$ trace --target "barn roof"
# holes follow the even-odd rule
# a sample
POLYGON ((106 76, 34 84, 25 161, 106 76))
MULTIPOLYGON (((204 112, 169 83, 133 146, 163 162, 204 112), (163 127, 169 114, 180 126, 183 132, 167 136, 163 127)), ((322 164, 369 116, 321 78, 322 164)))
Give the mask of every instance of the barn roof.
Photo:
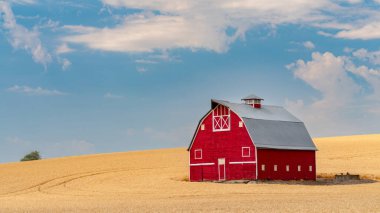
POLYGON ((218 104, 226 106, 240 116, 243 120, 249 133, 252 138, 252 140, 257 148, 289 149, 296 150, 317 150, 303 122, 294 116, 284 108, 279 106, 272 106, 264 105, 260 108, 255 108, 249 105, 242 103, 232 103, 227 101, 211 99, 213 109, 218 104))
MULTIPOLYGON (((260 108, 255 108, 249 105, 242 103, 232 103, 227 101, 211 99, 211 106, 212 109, 218 105, 223 105, 229 108, 239 116, 242 118, 252 140, 257 148, 283 149, 294 150, 317 150, 303 122, 294 116, 281 106, 272 106, 264 105, 260 108)), ((192 142, 189 147, 190 148, 193 142, 195 135, 194 136, 192 142)), ((204 119, 202 118, 200 122, 204 119)))

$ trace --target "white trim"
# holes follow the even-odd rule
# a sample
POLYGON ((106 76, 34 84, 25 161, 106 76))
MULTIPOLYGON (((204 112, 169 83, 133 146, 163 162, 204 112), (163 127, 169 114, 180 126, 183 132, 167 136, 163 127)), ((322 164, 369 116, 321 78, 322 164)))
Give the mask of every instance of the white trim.
POLYGON ((201 131, 205 130, 205 124, 201 124, 201 131))
POLYGON ((251 152, 250 147, 242 147, 242 157, 250 157, 251 156, 251 152), (243 150, 248 148, 248 155, 244 155, 244 151, 243 150))
POLYGON ((239 162, 229 162, 229 164, 256 164, 256 161, 241 161, 239 162))
MULTIPOLYGON (((256 179, 258 179, 258 159, 257 152, 257 148, 254 144, 255 147, 255 158, 257 163, 256 164, 256 179)), ((250 137, 251 141, 252 141, 252 140, 250 137)), ((253 142, 251 143, 255 144, 253 142)), ((248 131, 247 128, 246 130, 248 131)))
POLYGON ((212 124, 213 132, 230 131, 231 129, 231 117, 230 108, 224 105, 218 104, 212 111, 212 124), (220 106, 224 107, 228 109, 228 114, 226 115, 219 115, 215 116, 215 110, 219 108, 220 106), (215 129, 215 122, 214 124, 215 117, 219 117, 220 118, 219 123, 220 121, 220 129, 215 129), (227 116, 228 118, 228 128, 222 129, 224 120, 223 117, 224 117, 227 116))
POLYGON ((202 149, 195 149, 194 152, 194 159, 202 159, 203 157, 202 149), (197 154, 195 153, 200 152, 200 157, 197 157, 197 154))
POLYGON ((196 163, 194 164, 190 164, 190 166, 202 166, 215 165, 215 163, 196 163))

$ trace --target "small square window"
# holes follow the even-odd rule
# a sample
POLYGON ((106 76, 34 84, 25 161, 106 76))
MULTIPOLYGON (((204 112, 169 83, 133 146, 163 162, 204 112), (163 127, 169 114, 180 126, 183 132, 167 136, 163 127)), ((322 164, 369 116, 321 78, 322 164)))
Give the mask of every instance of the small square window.
POLYGON ((265 164, 262 164, 261 166, 261 170, 264 171, 265 171, 265 164))
POLYGON ((250 157, 250 147, 242 147, 242 157, 250 157))
POLYGON ((202 123, 201 128, 202 131, 205 130, 205 125, 203 124, 202 123))
POLYGON ((277 165, 274 165, 274 171, 277 171, 277 165))
POLYGON ((299 173, 301 170, 301 165, 297 165, 299 166, 297 168, 299 173))
POLYGON ((194 158, 197 159, 202 159, 202 149, 196 149, 194 152, 194 158))
POLYGON ((243 122, 241 121, 239 121, 239 127, 243 127, 243 122))
POLYGON ((309 172, 310 172, 314 171, 312 170, 312 166, 310 164, 309 168, 309 172))
POLYGON ((288 173, 290 169, 289 165, 286 165, 286 170, 288 173))

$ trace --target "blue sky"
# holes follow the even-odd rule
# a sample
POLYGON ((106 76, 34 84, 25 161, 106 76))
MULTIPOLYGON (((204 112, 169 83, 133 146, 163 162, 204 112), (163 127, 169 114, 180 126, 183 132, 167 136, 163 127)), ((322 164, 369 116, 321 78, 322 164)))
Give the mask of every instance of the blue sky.
POLYGON ((17 161, 26 153, 33 150, 40 150, 43 157, 55 157, 82 154, 188 146, 198 121, 209 108, 211 97, 239 102, 241 97, 253 93, 265 98, 264 104, 282 105, 305 122, 312 136, 326 136, 379 133, 380 113, 380 2, 355 0, 347 1, 292 1, 285 3, 278 1, 199 1, 127 0, 76 1, 24 0, 0 1, 0 147, 0 162, 17 161))

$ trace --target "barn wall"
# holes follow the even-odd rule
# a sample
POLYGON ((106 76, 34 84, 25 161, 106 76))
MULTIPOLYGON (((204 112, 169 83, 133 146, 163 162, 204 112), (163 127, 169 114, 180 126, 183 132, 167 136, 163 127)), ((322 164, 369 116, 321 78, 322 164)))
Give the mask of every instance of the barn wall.
POLYGON ((257 149, 258 161, 258 179, 283 180, 298 180, 302 179, 307 180, 316 180, 316 172, 315 151, 286 150, 264 149, 257 149), (289 165, 289 172, 286 171, 286 165, 289 165), (265 171, 262 171, 262 165, 265 165, 265 171), (274 165, 277 165, 277 171, 274 171, 274 165), (298 171, 298 165, 302 166, 301 167, 301 171, 298 171), (309 171, 310 164, 312 167, 312 172, 309 171))
POLYGON ((215 165, 204 165, 190 166, 190 181, 217 180, 219 179, 218 172, 218 158, 225 158, 226 180, 243 179, 256 179, 256 164, 229 164, 232 162, 241 162, 254 161, 256 160, 255 153, 255 148, 246 130, 245 126, 239 128, 239 122, 241 119, 235 113, 231 111, 231 118, 230 131, 213 132, 212 127, 212 112, 207 116, 205 118, 201 124, 205 124, 205 129, 201 131, 200 126, 195 137, 194 142, 190 150, 190 164, 213 163, 215 165), (242 147, 250 147, 250 157, 242 157, 242 147), (202 159, 195 159, 194 152, 197 149, 202 149, 202 159))

